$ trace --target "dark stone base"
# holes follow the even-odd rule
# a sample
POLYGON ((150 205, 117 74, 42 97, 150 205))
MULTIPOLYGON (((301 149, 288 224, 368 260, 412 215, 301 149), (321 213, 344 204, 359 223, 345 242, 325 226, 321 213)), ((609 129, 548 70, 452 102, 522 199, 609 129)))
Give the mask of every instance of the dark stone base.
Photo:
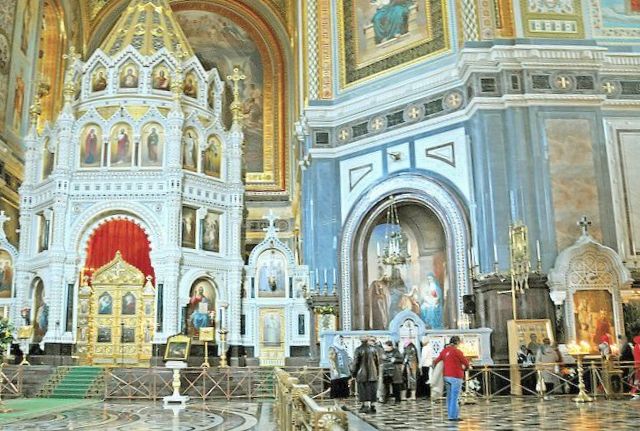
MULTIPOLYGON (((509 362, 508 349, 507 321, 513 319, 511 284, 510 280, 500 280, 496 277, 484 280, 474 282, 474 290, 476 299, 477 311, 475 318, 475 327, 487 327, 493 330, 491 338, 492 350, 491 354, 494 362, 509 362)), ((532 275, 529 280, 529 288, 522 294, 516 294, 517 319, 551 319, 552 328, 556 328, 555 315, 555 309, 549 295, 549 290, 546 284, 547 276, 532 275)))

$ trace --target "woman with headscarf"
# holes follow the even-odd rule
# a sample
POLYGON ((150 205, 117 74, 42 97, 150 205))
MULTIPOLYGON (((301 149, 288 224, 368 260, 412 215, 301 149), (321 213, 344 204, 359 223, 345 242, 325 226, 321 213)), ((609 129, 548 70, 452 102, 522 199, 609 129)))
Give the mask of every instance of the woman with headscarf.
POLYGON ((415 400, 416 398, 417 379, 420 371, 418 370, 419 360, 418 352, 414 344, 410 340, 406 340, 404 348, 404 361, 407 389, 406 399, 415 400))
POLYGON ((330 397, 334 399, 343 399, 349 397, 349 382, 351 375, 350 368, 351 364, 351 360, 348 354, 346 345, 345 345, 343 336, 339 335, 334 338, 332 346, 329 349, 328 355, 330 367, 330 377, 331 381, 330 392, 330 397))

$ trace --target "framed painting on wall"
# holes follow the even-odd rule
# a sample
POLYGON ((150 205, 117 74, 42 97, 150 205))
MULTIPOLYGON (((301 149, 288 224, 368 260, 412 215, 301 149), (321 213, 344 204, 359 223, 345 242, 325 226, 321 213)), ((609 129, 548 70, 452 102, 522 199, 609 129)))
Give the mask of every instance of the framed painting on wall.
POLYGON ((441 0, 340 0, 338 5, 340 41, 341 82, 344 88, 394 68, 449 50, 448 16, 446 2, 441 0))
POLYGON ((610 345, 616 342, 615 334, 618 332, 615 329, 613 309, 613 303, 611 293, 605 290, 578 290, 573 294, 575 327, 575 338, 576 342, 581 344, 585 342, 589 344, 591 353, 598 353, 598 345, 606 338, 610 345))

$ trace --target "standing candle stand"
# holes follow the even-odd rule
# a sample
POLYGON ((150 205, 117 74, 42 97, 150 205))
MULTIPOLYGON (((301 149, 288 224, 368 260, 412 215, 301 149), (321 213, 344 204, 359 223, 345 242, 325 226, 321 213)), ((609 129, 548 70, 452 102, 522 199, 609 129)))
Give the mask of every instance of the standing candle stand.
POLYGON ((572 400, 578 403, 585 403, 594 401, 593 398, 588 395, 585 390, 584 378, 583 373, 584 373, 583 362, 584 357, 590 353, 590 347, 587 342, 582 341, 579 345, 575 343, 568 345, 568 353, 572 356, 576 358, 579 383, 578 387, 579 389, 579 393, 577 397, 572 400))
POLYGON ((337 294, 338 287, 337 282, 337 274, 335 269, 333 269, 333 277, 332 292, 329 291, 329 282, 327 279, 327 272, 325 269, 325 275, 324 286, 320 282, 317 269, 315 269, 315 285, 313 278, 313 273, 310 274, 311 288, 310 290, 303 286, 303 294, 310 312, 310 360, 316 360, 320 357, 319 346, 319 332, 323 330, 335 330, 337 327, 328 328, 324 325, 333 321, 335 327, 337 320, 337 313, 339 301, 337 294), (326 319, 328 313, 332 315, 331 319, 326 319))
POLYGON ((224 368, 228 367, 226 355, 226 335, 229 331, 223 328, 219 330, 220 338, 220 368, 224 368))
POLYGON ((208 349, 208 342, 215 340, 214 339, 214 327, 204 327, 200 328, 199 337, 200 341, 204 341, 204 354, 205 356, 204 361, 201 365, 201 368, 210 368, 208 349))

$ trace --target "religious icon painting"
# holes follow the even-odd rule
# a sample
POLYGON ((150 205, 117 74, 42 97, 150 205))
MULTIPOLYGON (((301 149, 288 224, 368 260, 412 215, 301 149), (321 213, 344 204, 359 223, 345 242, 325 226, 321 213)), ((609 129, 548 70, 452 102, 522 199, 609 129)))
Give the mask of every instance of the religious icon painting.
POLYGON ((34 0, 27 0, 23 2, 24 6, 24 9, 22 17, 22 29, 21 34, 20 47, 23 53, 27 54, 29 44, 29 40, 32 33, 31 28, 36 14, 37 4, 34 0))
POLYGON ((98 315, 111 315, 113 312, 113 301, 112 296, 106 292, 99 296, 98 303, 98 315))
POLYGON ((19 241, 19 214, 18 207, 4 198, 0 198, 0 210, 4 211, 9 220, 5 222, 4 227, 4 231, 8 241, 10 243, 17 248, 19 241))
POLYGON ((24 72, 20 71, 17 76, 15 81, 14 88, 14 96, 13 123, 12 125, 14 130, 18 132, 21 130, 22 124, 22 115, 24 107, 25 91, 25 82, 23 78, 23 73, 24 72))
POLYGON ((182 217, 181 221, 182 227, 181 231, 182 233, 182 247, 189 248, 195 248, 196 244, 196 209, 184 206, 183 205, 182 212, 182 217))
POLYGON ((98 328, 97 337, 97 342, 100 343, 111 343, 112 339, 111 328, 107 327, 100 327, 98 328))
POLYGON ((121 312, 122 315, 136 315, 136 297, 130 291, 124 295, 122 299, 121 312))
POLYGON ((216 252, 220 252, 220 214, 209 210, 201 222, 202 223, 201 234, 201 241, 202 249, 207 251, 216 252))
POLYGON ((613 319, 613 305, 611 293, 606 290, 578 290, 573 294, 573 298, 575 325, 575 336, 578 343, 586 342, 590 345, 591 353, 598 353, 598 345, 605 341, 610 345, 617 342, 615 326, 613 319))
POLYGON ((282 315, 280 311, 275 311, 273 312, 267 312, 263 314, 261 323, 262 335, 262 340, 265 346, 280 346, 282 342, 282 315))
POLYGON ((33 310, 35 310, 33 322, 34 328, 34 335, 33 342, 40 342, 48 330, 48 322, 49 308, 45 300, 45 289, 43 281, 38 278, 35 284, 33 303, 33 310))
POLYGON ((199 334, 202 328, 210 327, 214 325, 216 302, 216 294, 214 285, 211 281, 204 279, 198 279, 192 286, 190 293, 189 303, 187 310, 188 334, 194 336, 199 334))
POLYGON ((189 71, 186 75, 184 83, 183 90, 184 95, 193 98, 197 98, 198 94, 198 79, 196 75, 193 71, 189 71))
POLYGON ((215 136, 210 136, 208 140, 208 146, 205 150, 203 154, 203 171, 206 175, 218 178, 220 178, 221 174, 221 158, 222 146, 220 140, 215 136))
POLYGON ((144 126, 142 132, 141 165, 145 167, 161 167, 163 159, 164 133, 162 126, 156 123, 152 123, 144 126))
POLYGON ((125 327, 124 329, 123 327, 122 339, 122 343, 134 343, 135 341, 135 328, 129 328, 125 327))
POLYGON ((182 145, 182 163, 184 169, 196 172, 198 169, 198 162, 199 146, 198 135, 194 128, 188 128, 184 130, 182 145))
POLYGON ((286 297, 287 278, 286 274, 287 268, 286 257, 280 252, 273 249, 261 253, 258 259, 257 263, 258 293, 259 297, 286 297))
POLYGON ((344 85, 348 85, 402 64, 442 52, 449 48, 449 42, 446 1, 436 0, 339 0, 338 11, 340 15, 342 81, 344 85))
POLYGON ((103 141, 101 128, 95 124, 90 124, 85 126, 80 137, 80 167, 89 168, 100 167, 103 141))
POLYGON ((4 250, 0 250, 0 299, 11 298, 13 279, 13 265, 11 256, 8 252, 4 250))
POLYGON ((190 352, 191 338, 187 336, 183 335, 175 335, 168 338, 164 356, 164 361, 187 361, 189 357, 190 352))
POLYGON ((92 74, 91 83, 91 92, 97 92, 104 91, 107 87, 107 72, 105 66, 97 66, 92 74))
POLYGON ((153 69, 152 76, 152 87, 154 90, 169 91, 171 87, 170 71, 165 63, 161 63, 153 69))
POLYGON ((44 143, 43 147, 42 166, 42 175, 43 181, 50 176, 54 168, 55 154, 49 150, 50 140, 47 138, 44 143))
POLYGON ((132 136, 132 127, 125 123, 119 123, 112 128, 110 138, 110 166, 115 168, 122 167, 122 168, 131 167, 132 161, 132 149, 133 145, 132 136))
POLYGON ((120 70, 119 79, 120 88, 127 89, 133 89, 138 87, 139 80, 138 77, 138 68, 136 64, 131 61, 123 66, 120 70))

